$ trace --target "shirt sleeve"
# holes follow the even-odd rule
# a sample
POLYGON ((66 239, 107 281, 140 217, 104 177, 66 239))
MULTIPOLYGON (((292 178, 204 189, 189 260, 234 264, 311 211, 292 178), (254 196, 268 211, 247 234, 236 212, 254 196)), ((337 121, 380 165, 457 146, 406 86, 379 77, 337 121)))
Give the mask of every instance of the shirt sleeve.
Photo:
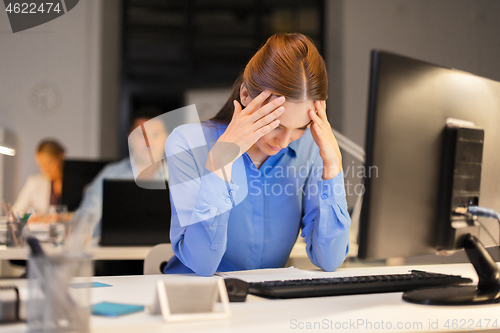
POLYGON ((227 243, 227 227, 230 211, 233 206, 233 200, 239 187, 232 182, 227 182, 205 168, 208 152, 208 146, 191 148, 189 143, 185 136, 175 129, 166 141, 165 150, 169 167, 169 183, 172 213, 170 235, 173 251, 182 263, 198 274, 204 276, 210 276, 215 273, 225 252, 227 243))
POLYGON ((307 253, 312 263, 317 266, 326 271, 334 271, 342 264, 346 257, 349 249, 349 230, 351 222, 348 212, 345 192, 343 170, 334 178, 327 180, 322 179, 322 168, 313 168, 314 172, 309 177, 303 199, 305 212, 302 220, 303 226, 302 231, 302 235, 305 239, 307 253))

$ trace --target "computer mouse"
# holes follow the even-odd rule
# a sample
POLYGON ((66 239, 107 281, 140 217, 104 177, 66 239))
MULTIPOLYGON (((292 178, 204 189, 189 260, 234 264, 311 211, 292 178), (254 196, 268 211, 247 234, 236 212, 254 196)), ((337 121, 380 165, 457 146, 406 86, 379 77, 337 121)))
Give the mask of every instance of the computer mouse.
POLYGON ((248 283, 242 280, 234 278, 228 278, 224 279, 228 296, 230 302, 245 302, 247 294, 248 294, 248 283))

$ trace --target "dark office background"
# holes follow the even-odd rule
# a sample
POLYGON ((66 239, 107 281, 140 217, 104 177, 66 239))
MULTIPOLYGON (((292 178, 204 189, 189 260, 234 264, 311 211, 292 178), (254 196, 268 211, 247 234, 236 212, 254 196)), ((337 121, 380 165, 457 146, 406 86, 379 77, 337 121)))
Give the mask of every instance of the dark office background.
MULTIPOLYGON (((219 87, 224 88, 231 86, 250 58, 269 36, 278 32, 296 31, 306 34, 312 38, 321 52, 324 45, 324 17, 325 5, 323 0, 306 1, 296 0, 276 0, 272 1, 252 0, 233 1, 225 0, 188 0, 184 1, 168 0, 124 0, 122 4, 120 105, 119 113, 120 121, 120 143, 126 143, 129 119, 134 111, 145 105, 153 105, 166 112, 176 109, 185 105, 184 97, 187 90, 194 89, 219 87)), ((120 155, 126 155, 128 151, 126 144, 120 144, 120 155)))
MULTIPOLYGON (((325 59, 329 73, 328 115, 333 127, 359 144, 364 145, 370 50, 374 48, 386 50, 469 72, 500 81, 500 45, 497 40, 500 33, 500 2, 496 0, 325 0, 321 1, 277 0, 245 0, 241 1, 201 0, 178 1, 166 0, 83 0, 67 15, 25 32, 12 34, 6 17, 0 17, 0 58, 9 66, 0 66, 0 79, 3 83, 0 92, 0 126, 6 129, 18 151, 14 165, 5 170, 5 199, 12 202, 28 175, 38 171, 32 154, 40 138, 52 136, 65 143, 69 158, 116 159, 124 154, 125 137, 131 112, 144 104, 159 105, 165 112, 184 105, 186 93, 198 89, 228 89, 251 55, 270 34, 279 31, 301 31, 314 38, 325 59), (46 94, 55 98, 54 108, 43 114, 31 101, 35 94, 46 94)), ((359 162, 344 153, 344 169, 360 166, 359 162)), ((355 186, 357 179, 350 174, 347 179, 355 186)))

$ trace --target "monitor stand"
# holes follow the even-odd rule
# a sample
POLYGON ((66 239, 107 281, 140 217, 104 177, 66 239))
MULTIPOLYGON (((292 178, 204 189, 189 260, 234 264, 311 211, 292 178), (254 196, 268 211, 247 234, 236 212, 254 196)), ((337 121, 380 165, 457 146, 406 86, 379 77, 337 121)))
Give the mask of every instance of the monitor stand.
POLYGON ((462 240, 462 244, 470 261, 474 267, 479 279, 478 285, 466 285, 419 289, 406 292, 403 295, 403 300, 412 303, 430 305, 464 305, 487 304, 500 303, 500 272, 496 263, 478 239, 470 234, 466 234, 462 240))

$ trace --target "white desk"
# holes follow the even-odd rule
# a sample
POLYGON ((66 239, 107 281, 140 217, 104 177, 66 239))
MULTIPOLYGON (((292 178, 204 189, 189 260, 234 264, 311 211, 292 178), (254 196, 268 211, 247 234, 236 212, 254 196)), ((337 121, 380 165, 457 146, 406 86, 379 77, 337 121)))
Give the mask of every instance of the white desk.
MULTIPOLYGON (((87 251, 91 253, 93 260, 144 260, 146 256, 152 247, 147 246, 143 247, 92 247, 87 251)), ((4 260, 27 260, 29 253, 28 247, 23 248, 7 247, 4 245, 0 245, 0 276, 18 276, 22 274, 24 270, 15 269, 7 262, 4 260)), ((61 247, 55 247, 49 244, 42 244, 43 247, 46 253, 54 254, 61 250, 61 247)))
MULTIPOLYGON (((379 294, 283 300, 269 300, 249 295, 245 303, 230 303, 231 317, 226 320, 182 323, 164 323, 161 316, 152 316, 146 313, 137 313, 116 318, 91 317, 92 332, 219 332, 309 332, 314 330, 305 328, 307 324, 325 326, 317 331, 368 332, 372 331, 415 332, 433 331, 437 332, 464 331, 472 321, 476 326, 481 318, 484 330, 485 320, 490 319, 490 325, 495 319, 500 326, 500 305, 444 307, 416 305, 404 302, 401 298, 401 293, 379 294), (459 324, 456 330, 443 327, 448 319, 451 327, 454 319, 459 324), (438 322, 438 329, 429 328, 429 324, 438 322), (466 319, 466 325, 460 329, 461 319, 466 319), (373 329, 368 326, 367 322, 372 322, 373 329), (335 330, 335 325, 345 326, 335 330), (385 329, 375 327, 383 324, 385 329), (393 329, 387 329, 389 322, 393 329), (397 325, 404 326, 398 330, 397 325)), ((104 301, 149 305, 154 299, 155 281, 176 278, 168 275, 150 275, 130 277, 95 277, 91 280, 113 285, 112 287, 96 288, 92 289, 92 304, 104 301)), ((314 275, 327 276, 404 273, 413 268, 435 272, 458 274, 476 279, 472 266, 468 264, 454 264, 452 265, 381 267, 371 268, 345 268, 333 273, 315 271, 314 275)), ((26 326, 22 324, 0 326, 0 332, 25 332, 26 326)), ((200 277, 186 276, 186 279, 204 279, 200 277)))
MULTIPOLYGON (((143 247, 93 247, 89 248, 89 251, 92 255, 94 260, 143 260, 152 247, 147 246, 143 247)), ((25 260, 28 258, 29 252, 28 248, 24 247, 25 248, 6 247, 5 245, 0 245, 0 260, 25 260)), ((45 244, 42 246, 47 253, 55 253, 61 249, 61 247, 55 247, 51 245, 45 244)))

